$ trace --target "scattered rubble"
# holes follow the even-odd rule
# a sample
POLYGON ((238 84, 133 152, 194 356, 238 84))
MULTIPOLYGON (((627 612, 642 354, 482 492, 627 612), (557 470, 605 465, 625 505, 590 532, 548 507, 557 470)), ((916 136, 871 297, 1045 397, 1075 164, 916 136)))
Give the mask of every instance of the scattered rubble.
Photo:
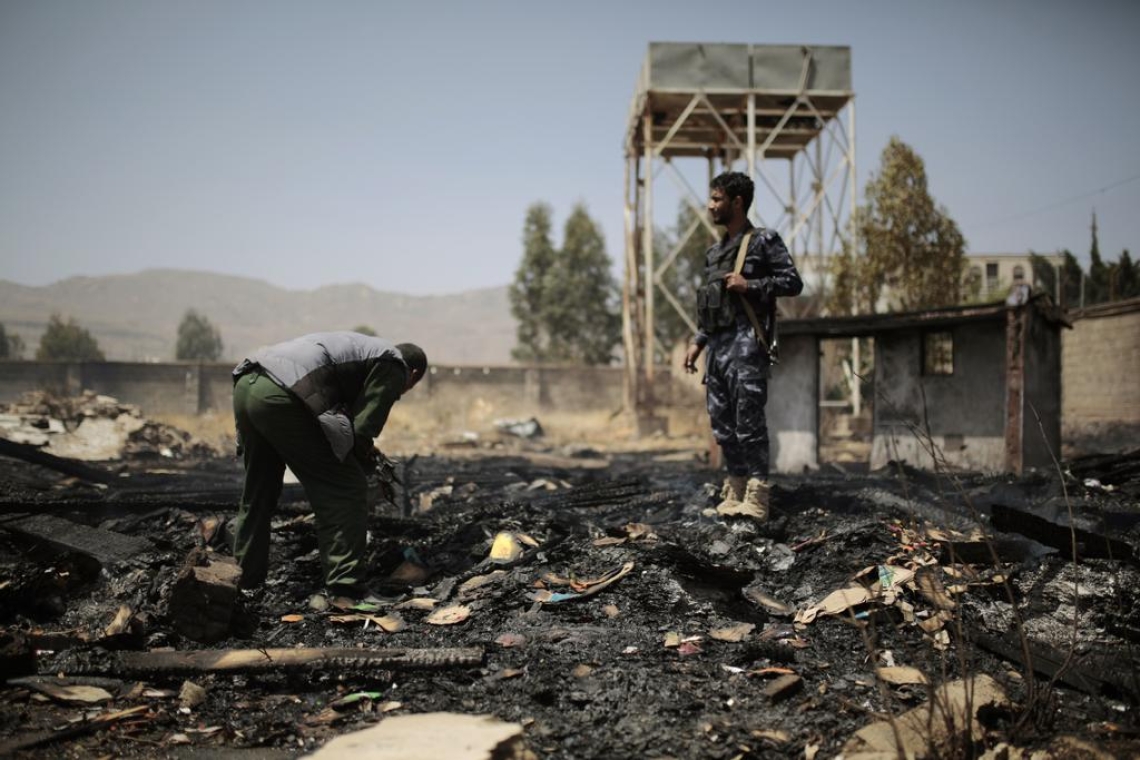
POLYGON ((137 406, 121 403, 112 397, 85 391, 79 397, 61 398, 43 391, 30 391, 13 404, 0 405, 0 437, 14 444, 23 444, 42 449, 54 456, 83 461, 108 461, 156 458, 176 459, 214 456, 218 453, 207 443, 193 439, 191 435, 174 427, 144 418, 137 406))
POLYGON ((540 437, 544 434, 543 428, 537 418, 532 417, 527 419, 499 419, 494 421, 494 425, 496 429, 503 433, 521 438, 528 439, 540 437))
POLYGON ((970 747, 983 742, 983 729, 979 719, 988 712, 992 722, 994 710, 1009 711, 1011 705, 1001 686, 990 676, 983 674, 967 679, 957 680, 940 686, 932 693, 928 702, 900 715, 872 723, 860 729, 843 748, 844 760, 878 760, 903 756, 920 760, 927 757, 970 756, 970 747))
POLYGON ((1140 539, 1140 503, 1125 492, 1037 474, 1020 479, 960 475, 954 480, 897 466, 865 477, 831 472, 774 479, 771 520, 715 514, 714 476, 695 456, 659 461, 655 452, 576 458, 537 451, 475 457, 412 457, 401 464, 406 509, 382 505, 369 519, 370 583, 384 598, 366 605, 314 594, 319 562, 313 520, 299 486, 286 486, 274 522, 270 579, 256 592, 238 591, 226 530, 241 488, 240 462, 210 457, 159 474, 128 458, 101 484, 0 454, 0 663, 8 680, 0 692, 0 756, 167 756, 179 751, 274 750, 282 755, 349 756, 526 758, 685 757, 725 760, 773 757, 963 757, 1045 758, 1065 748, 1122 757, 1138 752, 1140 570, 1133 559, 1140 539), (1071 531, 1065 548, 1021 513, 1071 531))

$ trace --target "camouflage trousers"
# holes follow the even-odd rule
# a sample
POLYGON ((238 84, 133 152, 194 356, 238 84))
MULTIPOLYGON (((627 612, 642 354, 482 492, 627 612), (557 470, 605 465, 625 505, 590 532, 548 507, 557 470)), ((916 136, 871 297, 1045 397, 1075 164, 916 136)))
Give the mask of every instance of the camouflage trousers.
POLYGON ((765 410, 770 363, 767 353, 759 345, 751 329, 742 327, 734 330, 725 330, 711 334, 706 349, 706 376, 707 406, 714 438, 721 447, 726 470, 730 475, 767 478, 769 470, 769 442, 765 410))

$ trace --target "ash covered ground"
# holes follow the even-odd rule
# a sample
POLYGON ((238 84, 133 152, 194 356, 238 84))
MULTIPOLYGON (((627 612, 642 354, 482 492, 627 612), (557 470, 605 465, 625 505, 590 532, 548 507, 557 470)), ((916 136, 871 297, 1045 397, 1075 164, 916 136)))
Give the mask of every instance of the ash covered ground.
POLYGON ((315 530, 300 486, 286 486, 274 528, 270 582, 255 594, 238 594, 227 628, 210 641, 172 604, 177 583, 193 567, 222 561, 242 477, 233 457, 145 458, 96 465, 115 476, 101 486, 14 458, 0 457, 0 661, 9 680, 0 693, 0 753, 23 757, 288 757, 311 752, 335 736, 416 712, 484 714, 518 725, 524 748, 540 758, 628 758, 890 757, 850 742, 859 729, 935 701, 943 684, 991 676, 1008 698, 969 708, 977 723, 968 735, 933 725, 917 755, 976 758, 1006 743, 1006 757, 1128 757, 1140 754, 1136 713, 1140 632, 1137 455, 1086 460, 1068 472, 1016 478, 925 474, 900 465, 861 476, 835 470, 774 478, 773 519, 765 525, 715 516, 714 473, 694 455, 674 452, 613 454, 582 449, 567 457, 522 442, 515 449, 407 458, 396 506, 378 505, 370 520, 371 583, 393 600, 367 609, 320 598, 315 530), (387 665, 345 659, 225 672, 207 667, 151 668, 123 657, 140 653, 272 649, 416 650, 407 660, 387 665), (106 533, 35 537, 44 516, 106 533), (124 546, 75 548, 94 535, 124 540, 124 546), (478 652, 475 659, 431 655, 444 651, 478 652))

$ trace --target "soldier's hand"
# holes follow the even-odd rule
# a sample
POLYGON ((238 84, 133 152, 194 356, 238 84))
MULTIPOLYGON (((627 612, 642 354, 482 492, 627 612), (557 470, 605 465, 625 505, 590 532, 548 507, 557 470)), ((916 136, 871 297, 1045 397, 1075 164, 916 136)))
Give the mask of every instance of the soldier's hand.
POLYGON ((702 350, 701 346, 695 343, 690 343, 687 350, 684 361, 684 367, 685 371, 691 374, 697 372, 696 362, 702 350))
POLYGON ((726 274, 724 278, 725 282, 726 290, 735 293, 743 293, 747 290, 748 282, 746 278, 739 274, 733 272, 726 274))

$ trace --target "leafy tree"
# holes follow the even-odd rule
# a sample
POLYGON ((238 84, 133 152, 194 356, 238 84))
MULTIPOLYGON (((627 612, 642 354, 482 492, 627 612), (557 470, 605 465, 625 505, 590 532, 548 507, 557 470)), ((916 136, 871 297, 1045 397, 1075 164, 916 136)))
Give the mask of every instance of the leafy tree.
POLYGON ((512 313, 518 321, 517 343, 511 354, 517 360, 538 362, 561 361, 596 364, 611 362, 613 349, 620 337, 620 317, 615 305, 617 288, 610 270, 611 265, 600 229, 581 204, 577 205, 566 222, 562 248, 557 252, 551 239, 551 209, 547 204, 537 203, 528 208, 523 235, 523 256, 509 291, 512 313))
POLYGON ((378 337, 376 331, 368 325, 361 324, 353 328, 352 331, 361 334, 372 337, 378 337))
POLYGON ((1116 262, 1108 263, 1101 259, 1094 226, 1093 243, 1090 249, 1090 267, 1087 274, 1069 250, 1062 251, 1063 261, 1061 271, 1062 305, 1068 308, 1079 308, 1082 303, 1081 293, 1083 278, 1084 296, 1083 302, 1086 307, 1097 303, 1140 297, 1140 273, 1126 248, 1116 262))
POLYGON ((1117 263, 1112 268, 1113 275, 1112 280, 1114 288, 1114 297, 1120 299, 1127 299, 1140 297, 1140 274, 1137 270, 1136 264, 1132 261, 1129 251, 1125 249, 1117 263))
POLYGON ((523 255, 508 293, 512 314, 518 322, 516 346, 512 351, 512 356, 519 361, 542 361, 546 356, 549 339, 544 322, 545 288, 549 274, 555 260, 555 251, 551 236, 551 208, 543 203, 534 203, 527 209, 523 234, 523 255))
POLYGON ((1069 250, 1065 249, 1062 253, 1063 262, 1061 269, 1061 295, 1062 305, 1068 308, 1075 308, 1080 306, 1082 281, 1084 274, 1080 264, 1069 250))
POLYGON ((854 222, 859 252, 847 248, 833 260, 833 280, 829 309, 848 313, 873 312, 885 300, 888 309, 915 310, 956 304, 960 301, 964 260, 965 241, 958 227, 944 207, 938 206, 930 194, 923 160, 914 150, 897 137, 892 137, 882 153, 879 171, 869 180, 864 193, 867 203, 856 211, 854 222))
POLYGON ((866 278, 860 271, 860 262, 850 242, 844 239, 840 252, 831 259, 828 265, 832 281, 827 293, 826 311, 833 314, 855 314, 873 310, 874 303, 867 304, 869 295, 863 292, 866 278))
POLYGON ((1032 282, 1039 283, 1040 290, 1047 294, 1052 298, 1056 296, 1057 276, 1057 269, 1044 257, 1030 250, 1030 264, 1032 275, 1032 282))
POLYGON ((209 322, 207 318, 190 308, 185 314, 178 328, 176 351, 176 359, 182 361, 216 361, 220 359, 223 347, 220 331, 209 322))
POLYGON ((23 338, 19 335, 14 333, 7 336, 7 358, 13 360, 18 360, 22 359, 26 346, 23 338))
POLYGON ((546 275, 543 287, 545 302, 542 312, 550 340, 547 358, 554 361, 579 362, 592 365, 612 362, 614 347, 620 339, 620 316, 615 306, 617 287, 611 271, 612 262, 605 250, 604 239, 599 226, 589 215, 583 204, 576 204, 566 223, 562 248, 546 275))
POLYGON ((96 340, 89 331, 79 326, 73 316, 65 323, 59 314, 51 314, 46 331, 41 336, 36 355, 37 360, 75 361, 104 361, 105 357, 99 348, 96 340))
POLYGON ((22 337, 14 333, 8 334, 4 325, 0 323, 0 360, 14 360, 21 359, 24 351, 25 345, 22 337))

